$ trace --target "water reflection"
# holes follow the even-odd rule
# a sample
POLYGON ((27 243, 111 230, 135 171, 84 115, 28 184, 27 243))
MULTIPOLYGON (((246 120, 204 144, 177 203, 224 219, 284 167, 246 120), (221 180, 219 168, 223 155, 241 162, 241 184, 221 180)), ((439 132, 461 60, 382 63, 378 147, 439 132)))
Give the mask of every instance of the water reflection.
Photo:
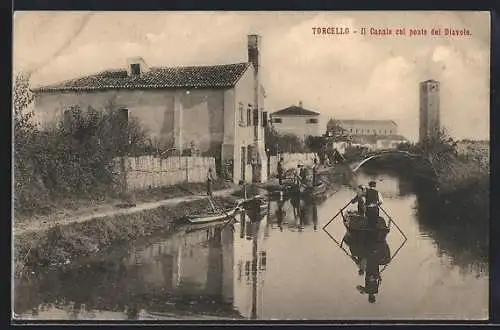
POLYGON ((291 231, 297 231, 301 232, 307 228, 312 228, 313 232, 318 230, 318 205, 320 201, 313 199, 291 197, 291 198, 279 200, 275 202, 270 203, 269 223, 272 229, 276 227, 281 231, 282 231, 286 228, 291 231))
MULTIPOLYGON (((24 318, 57 319, 174 319, 190 318, 319 319, 426 319, 479 318, 487 315, 488 277, 476 278, 458 271, 437 254, 437 244, 423 232, 412 208, 416 199, 415 195, 401 196, 399 183, 389 176, 378 175, 378 187, 384 195, 384 206, 408 236, 407 242, 392 229, 385 242, 375 244, 368 241, 342 240, 346 231, 341 221, 331 232, 339 247, 321 230, 314 230, 323 225, 352 197, 352 189, 342 189, 325 203, 305 200, 281 200, 269 202, 266 216, 253 218, 244 213, 237 214, 237 222, 225 225, 209 225, 187 228, 169 236, 135 243, 134 247, 118 246, 77 267, 52 272, 25 279, 16 285, 15 311, 24 318)), ((359 179, 365 184, 368 179, 360 174, 359 179)))
POLYGON ((340 247, 343 248, 343 244, 347 245, 350 251, 350 256, 358 268, 358 275, 363 276, 364 274, 364 286, 359 285, 355 288, 362 294, 367 294, 369 303, 374 303, 382 280, 380 266, 386 266, 392 261, 390 249, 386 240, 380 241, 375 236, 371 237, 364 237, 364 239, 346 233, 341 243, 340 247))

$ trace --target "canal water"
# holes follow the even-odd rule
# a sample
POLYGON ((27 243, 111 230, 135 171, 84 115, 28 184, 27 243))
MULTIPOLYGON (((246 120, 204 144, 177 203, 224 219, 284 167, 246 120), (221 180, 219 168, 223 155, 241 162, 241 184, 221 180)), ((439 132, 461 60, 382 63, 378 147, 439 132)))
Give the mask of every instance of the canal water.
POLYGON ((380 281, 372 302, 364 289, 366 272, 360 272, 360 267, 351 257, 357 247, 341 243, 346 230, 338 217, 324 227, 355 193, 349 188, 343 188, 321 204, 301 204, 298 210, 289 202, 270 202, 268 215, 259 222, 253 222, 244 214, 238 216, 238 223, 200 228, 186 228, 168 236, 135 243, 126 247, 118 246, 77 266, 27 278, 16 286, 14 304, 17 317, 24 319, 92 319, 96 320, 155 319, 213 319, 224 318, 276 320, 306 320, 449 319, 488 319, 488 267, 485 263, 464 261, 459 256, 463 247, 452 250, 455 245, 437 240, 428 226, 422 226, 417 212, 416 197, 406 182, 388 174, 370 175, 361 172, 356 179, 360 184, 375 179, 384 199, 383 207, 393 220, 385 248, 385 261, 378 266, 380 281))

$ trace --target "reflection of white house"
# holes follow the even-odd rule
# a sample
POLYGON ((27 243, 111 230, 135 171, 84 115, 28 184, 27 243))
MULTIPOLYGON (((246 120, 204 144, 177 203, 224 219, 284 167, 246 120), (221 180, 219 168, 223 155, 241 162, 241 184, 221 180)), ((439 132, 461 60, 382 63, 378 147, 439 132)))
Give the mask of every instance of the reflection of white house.
POLYGON ((265 245, 265 237, 266 217, 258 223, 252 223, 246 219, 246 221, 241 221, 235 225, 235 233, 242 233, 239 239, 235 240, 234 251, 234 263, 235 267, 234 272, 234 306, 244 317, 251 317, 254 303, 256 304, 258 316, 261 304, 260 300, 262 296, 263 284, 263 275, 266 268, 267 256, 265 245), (254 292, 254 278, 252 270, 252 263, 255 257, 257 257, 257 275, 256 292, 254 292), (250 237, 257 231, 257 241, 250 237))
POLYGON ((229 227, 222 231, 217 231, 211 230, 201 230, 174 236, 167 241, 163 241, 136 252, 129 259, 129 265, 140 265, 139 274, 141 285, 151 288, 164 289, 175 295, 190 296, 217 296, 221 295, 225 302, 231 303, 233 299, 233 234, 229 227))

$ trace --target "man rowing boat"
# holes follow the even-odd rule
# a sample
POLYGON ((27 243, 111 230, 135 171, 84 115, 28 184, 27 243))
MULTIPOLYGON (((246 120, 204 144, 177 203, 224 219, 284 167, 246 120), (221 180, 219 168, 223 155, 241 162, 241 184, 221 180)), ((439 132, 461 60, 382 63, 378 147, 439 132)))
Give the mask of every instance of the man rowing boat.
POLYGON ((368 189, 366 189, 365 195, 366 209, 365 213, 367 218, 368 224, 371 228, 376 228, 379 215, 379 207, 383 202, 382 196, 378 190, 376 190, 376 181, 370 181, 368 189))

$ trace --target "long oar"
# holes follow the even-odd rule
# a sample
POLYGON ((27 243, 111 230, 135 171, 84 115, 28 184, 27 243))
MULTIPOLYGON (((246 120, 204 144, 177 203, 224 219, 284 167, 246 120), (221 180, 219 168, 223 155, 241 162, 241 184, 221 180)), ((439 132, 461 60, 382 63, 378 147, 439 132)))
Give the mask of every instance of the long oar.
POLYGON ((349 258, 355 262, 354 257, 346 251, 346 250, 331 234, 323 228, 323 229, 327 234, 336 244, 349 258))
POLYGON ((344 207, 340 209, 338 213, 333 217, 332 218, 332 219, 323 226, 323 230, 327 231, 325 229, 339 214, 352 203, 351 202, 350 200, 344 207))
POLYGON ((389 225, 388 225, 389 227, 391 223, 393 223, 401 234, 402 234, 406 241, 407 239, 407 237, 397 224, 384 209, 380 206, 379 207, 383 212, 389 219, 389 225))

